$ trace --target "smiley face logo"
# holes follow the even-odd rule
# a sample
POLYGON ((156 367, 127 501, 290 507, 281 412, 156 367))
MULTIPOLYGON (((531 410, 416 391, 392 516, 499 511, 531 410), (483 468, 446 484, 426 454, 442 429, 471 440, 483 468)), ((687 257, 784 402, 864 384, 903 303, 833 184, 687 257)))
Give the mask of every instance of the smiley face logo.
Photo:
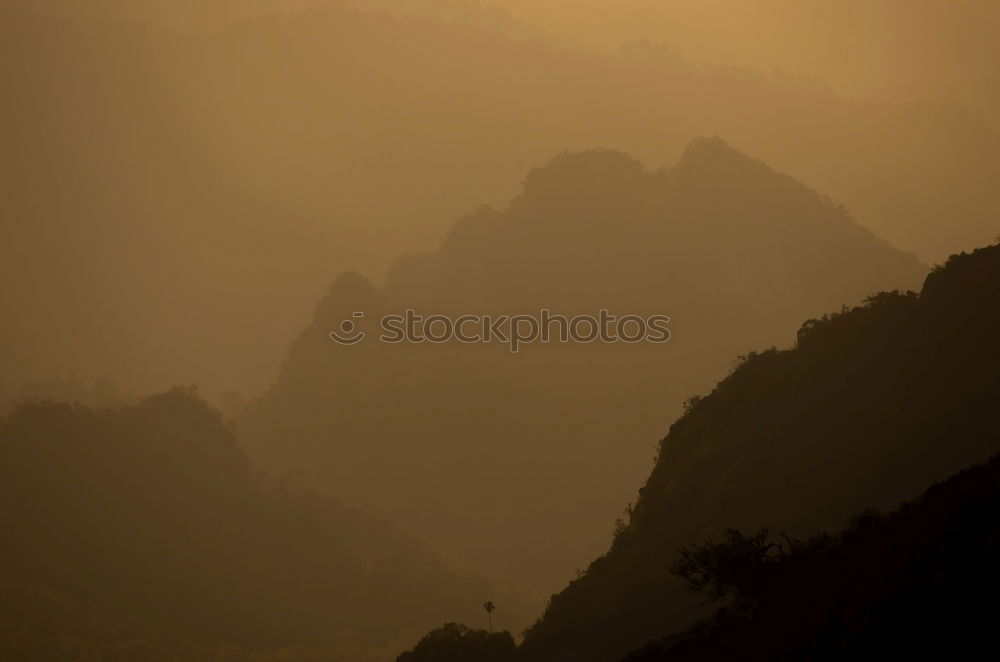
MULTIPOLYGON (((353 345, 365 339, 366 333, 357 329, 356 324, 352 319, 346 319, 341 322, 339 331, 332 331, 328 334, 330 338, 339 344, 346 345, 353 345)), ((352 317, 357 319, 364 318, 364 312, 354 312, 352 317)))

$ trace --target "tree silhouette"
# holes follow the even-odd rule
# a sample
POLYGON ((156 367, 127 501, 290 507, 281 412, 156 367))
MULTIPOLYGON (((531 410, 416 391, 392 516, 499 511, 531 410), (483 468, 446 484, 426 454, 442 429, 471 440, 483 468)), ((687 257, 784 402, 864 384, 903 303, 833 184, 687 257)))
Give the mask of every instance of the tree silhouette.
POLYGON ((488 615, 491 635, 493 633, 492 620, 492 613, 495 609, 495 604, 491 601, 486 601, 483 606, 488 615))
POLYGON ((679 549, 680 558, 671 565, 670 572, 676 576, 687 581, 689 590, 706 593, 710 601, 716 601, 731 595, 740 600, 753 599, 762 589, 767 580, 767 570, 779 560, 784 550, 780 544, 769 542, 769 530, 765 527, 752 534, 745 534, 738 530, 732 529, 725 531, 723 541, 719 543, 709 541, 703 544, 679 549))

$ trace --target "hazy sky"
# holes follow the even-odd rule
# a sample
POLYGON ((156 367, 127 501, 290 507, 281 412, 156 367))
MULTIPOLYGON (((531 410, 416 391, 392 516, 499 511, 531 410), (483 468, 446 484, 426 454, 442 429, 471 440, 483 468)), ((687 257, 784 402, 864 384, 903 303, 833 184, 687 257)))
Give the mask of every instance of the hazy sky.
POLYGON ((997 164, 995 45, 997 2, 732 0, 451 2, 447 0, 286 0, 52 0, 46 3, 5 0, 1 5, 74 16, 83 23, 6 23, 3 111, 7 136, 6 300, 30 310, 2 332, 10 349, 8 388, 25 379, 76 371, 87 380, 103 371, 146 388, 193 381, 258 392, 273 378, 284 350, 336 273, 354 267, 375 278, 402 252, 433 249, 453 219, 483 203, 504 206, 527 171, 562 150, 607 147, 625 150, 654 167, 672 162, 691 138, 717 134, 846 205, 862 224, 929 263, 991 238, 988 201, 997 164), (436 16, 461 25, 444 28, 430 20, 394 23, 383 18, 293 18, 310 7, 331 4, 436 16), (868 101, 931 99, 942 107, 851 104, 851 96, 868 101), (153 32, 122 19, 199 34, 190 37, 153 32), (645 39, 655 45, 618 51, 622 43, 645 39), (248 21, 280 10, 293 19, 248 21), (152 351, 167 352, 168 363, 143 359, 152 351), (26 283, 17 278, 29 268, 36 276, 26 283), (483 27, 511 38, 483 35, 483 27), (774 75, 776 64, 794 75, 774 75))

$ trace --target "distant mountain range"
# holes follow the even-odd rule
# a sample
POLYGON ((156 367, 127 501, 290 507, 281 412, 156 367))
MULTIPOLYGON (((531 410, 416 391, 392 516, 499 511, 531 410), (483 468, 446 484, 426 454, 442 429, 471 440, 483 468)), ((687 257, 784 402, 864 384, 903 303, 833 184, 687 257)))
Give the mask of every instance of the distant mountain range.
MULTIPOLYGON (((20 324, 0 327, 0 355, 7 389, 69 370, 88 383, 103 373, 122 388, 146 392, 196 380, 213 399, 226 389, 259 395, 274 376, 287 340, 298 331, 334 273, 356 267, 379 282, 389 262, 402 252, 432 249, 455 217, 485 202, 498 206, 515 194, 525 171, 561 151, 599 146, 627 152, 647 163, 671 162, 693 136, 718 134, 847 206, 861 224, 931 264, 964 247, 984 244, 996 235, 1000 137, 980 116, 946 103, 873 104, 844 100, 818 81, 690 61, 669 47, 638 43, 609 54, 569 50, 458 22, 331 9, 300 14, 251 18, 212 32, 177 34, 159 26, 101 19, 94 3, 65 2, 87 13, 87 20, 55 19, 36 1, 23 11, 0 10, 0 61, 19 64, 1 68, 0 131, 5 147, 0 160, 0 213, 8 219, 0 246, 0 307, 22 311, 20 324)), ((142 4, 176 12, 179 3, 142 4)), ((253 3, 221 3, 219 13, 253 3)), ((187 3, 196 12, 210 12, 202 3, 187 3)))
POLYGON ((346 499, 389 511, 478 566, 536 592, 552 590, 607 545, 607 525, 617 518, 649 464, 650 444, 685 397, 708 387, 731 357, 757 346, 790 345, 798 322, 883 288, 915 288, 927 271, 912 255, 900 252, 855 223, 842 207, 715 138, 692 141, 677 164, 652 172, 626 154, 599 150, 563 154, 527 175, 522 192, 503 211, 483 208, 457 221, 437 251, 400 257, 380 288, 357 274, 340 275, 291 349, 273 388, 239 418, 241 433, 251 457, 269 470, 302 469, 334 486, 346 499), (386 344, 377 342, 378 318, 410 309, 427 314, 537 314, 542 308, 568 316, 597 313, 603 307, 618 315, 670 314, 672 338, 667 344, 534 343, 513 354, 501 344, 386 344), (371 340, 343 347, 328 337, 360 311, 371 340))

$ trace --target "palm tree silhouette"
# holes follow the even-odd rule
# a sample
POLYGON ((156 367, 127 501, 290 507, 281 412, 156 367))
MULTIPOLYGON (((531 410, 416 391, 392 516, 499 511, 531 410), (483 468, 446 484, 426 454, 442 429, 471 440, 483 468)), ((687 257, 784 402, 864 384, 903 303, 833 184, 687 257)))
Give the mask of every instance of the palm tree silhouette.
POLYGON ((495 609, 495 604, 491 601, 486 601, 483 606, 487 613, 489 618, 490 630, 491 634, 493 633, 492 620, 492 613, 495 609))

